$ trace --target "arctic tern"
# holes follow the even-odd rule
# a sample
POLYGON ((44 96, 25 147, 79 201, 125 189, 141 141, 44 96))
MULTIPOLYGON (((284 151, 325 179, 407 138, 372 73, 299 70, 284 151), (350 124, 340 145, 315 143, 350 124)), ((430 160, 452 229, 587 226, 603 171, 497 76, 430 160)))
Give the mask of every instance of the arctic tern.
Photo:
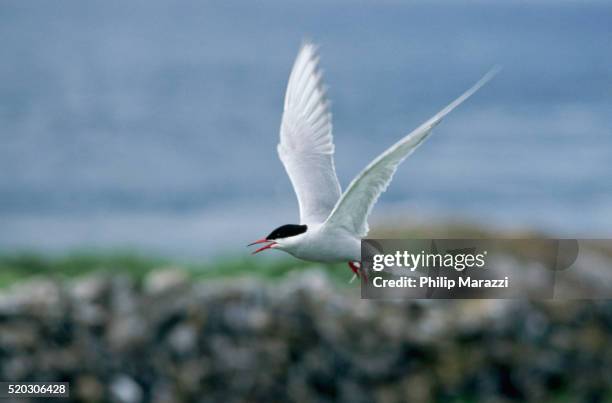
POLYGON ((439 112, 378 156, 355 177, 343 193, 335 172, 331 114, 319 65, 319 59, 316 46, 307 41, 302 45, 291 71, 285 96, 278 148, 278 153, 293 186, 299 203, 300 224, 287 224, 274 229, 269 235, 250 244, 266 244, 252 252, 256 254, 268 249, 277 249, 288 253, 299 259, 318 262, 348 262, 350 268, 358 276, 366 276, 361 270, 361 239, 367 235, 369 230, 367 219, 378 198, 387 188, 399 164, 423 142, 444 117, 477 91, 497 73, 498 68, 491 70, 469 89, 439 112))

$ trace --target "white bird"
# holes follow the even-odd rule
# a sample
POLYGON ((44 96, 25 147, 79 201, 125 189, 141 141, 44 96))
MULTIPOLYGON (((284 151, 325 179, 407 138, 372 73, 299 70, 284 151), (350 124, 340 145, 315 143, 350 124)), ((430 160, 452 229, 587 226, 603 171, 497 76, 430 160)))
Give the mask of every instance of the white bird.
POLYGON ((371 162, 360 174, 355 177, 343 194, 336 174, 333 160, 334 150, 331 114, 324 87, 316 47, 311 43, 305 43, 300 50, 292 68, 286 92, 278 148, 278 154, 288 174, 298 199, 300 215, 300 224, 289 224, 278 227, 265 237, 250 244, 267 244, 252 252, 255 254, 267 249, 279 249, 303 260, 319 262, 347 262, 356 275, 365 274, 360 272, 361 249, 360 241, 369 231, 367 219, 378 198, 387 188, 399 164, 419 146, 443 118, 491 79, 498 69, 491 70, 473 86, 435 115, 389 148, 371 162))

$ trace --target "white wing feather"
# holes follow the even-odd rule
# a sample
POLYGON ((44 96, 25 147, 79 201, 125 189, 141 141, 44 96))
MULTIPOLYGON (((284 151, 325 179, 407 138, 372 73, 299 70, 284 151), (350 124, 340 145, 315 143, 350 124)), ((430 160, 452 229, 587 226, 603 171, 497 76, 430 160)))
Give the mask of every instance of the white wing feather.
POLYGON ((298 199, 301 223, 322 223, 329 215, 339 198, 341 191, 335 170, 333 158, 334 150, 331 116, 322 81, 322 75, 318 67, 318 59, 315 46, 310 43, 304 43, 296 59, 288 82, 280 131, 279 156, 289 176, 298 199))
POLYGON ((331 226, 342 227, 360 238, 366 236, 369 230, 367 219, 374 205, 379 197, 387 188, 399 164, 417 148, 428 136, 436 125, 450 112, 472 95, 495 75, 499 69, 494 69, 489 72, 474 85, 454 101, 416 129, 396 143, 375 159, 352 181, 333 209, 325 224, 331 226))

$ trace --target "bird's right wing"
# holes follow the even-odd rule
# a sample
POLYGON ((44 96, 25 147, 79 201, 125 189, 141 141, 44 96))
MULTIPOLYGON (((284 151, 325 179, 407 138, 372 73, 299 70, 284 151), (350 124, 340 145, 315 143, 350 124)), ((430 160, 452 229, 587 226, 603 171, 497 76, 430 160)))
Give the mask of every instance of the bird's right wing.
POLYGON ((298 199, 301 223, 323 223, 340 197, 341 191, 335 170, 333 158, 334 150, 332 131, 331 115, 322 82, 322 75, 318 67, 318 59, 315 46, 310 43, 305 43, 298 54, 291 72, 286 92, 278 149, 278 154, 289 176, 298 199))
POLYGON ((325 225, 341 227, 359 237, 367 236, 368 230, 367 219, 374 205, 379 197, 387 188, 399 164, 417 148, 428 136, 436 125, 449 113, 473 94, 493 77, 499 69, 494 69, 489 72, 474 85, 454 101, 416 129, 396 143, 375 159, 353 180, 343 194, 326 221, 325 225))

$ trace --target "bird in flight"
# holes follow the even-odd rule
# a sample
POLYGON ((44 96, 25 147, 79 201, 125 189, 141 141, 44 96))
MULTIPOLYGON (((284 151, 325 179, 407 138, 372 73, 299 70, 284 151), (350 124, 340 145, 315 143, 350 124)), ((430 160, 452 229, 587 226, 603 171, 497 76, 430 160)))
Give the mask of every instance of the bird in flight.
POLYGON ((347 262, 352 271, 358 276, 366 276, 361 269, 361 240, 369 231, 367 219, 379 196, 386 190, 399 164, 417 148, 429 135, 434 127, 449 113, 473 94, 496 74, 496 69, 490 71, 468 90, 435 115, 390 147, 371 162, 355 177, 343 193, 335 171, 331 114, 323 83, 316 46, 308 42, 303 44, 294 63, 287 86, 278 147, 278 153, 292 184, 299 203, 300 223, 283 225, 273 230, 269 235, 248 245, 265 244, 254 251, 253 255, 268 249, 279 249, 303 260, 328 263, 347 262))

